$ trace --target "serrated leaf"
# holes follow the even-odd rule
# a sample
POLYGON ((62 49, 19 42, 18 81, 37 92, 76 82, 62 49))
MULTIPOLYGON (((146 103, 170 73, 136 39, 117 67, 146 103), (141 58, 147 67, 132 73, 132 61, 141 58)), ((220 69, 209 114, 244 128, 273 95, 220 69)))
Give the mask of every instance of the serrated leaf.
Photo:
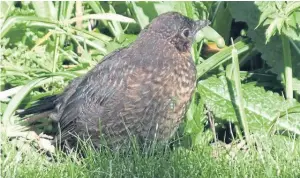
MULTIPOLYGON (((282 118, 278 119, 280 112, 286 111, 290 107, 296 104, 287 101, 282 97, 275 93, 269 91, 265 91, 263 88, 254 86, 250 84, 243 84, 242 87, 243 96, 246 115, 249 126, 250 131, 265 130, 269 130, 276 120, 275 125, 282 129, 288 130, 298 134, 300 134, 300 124, 298 120, 298 123, 296 117, 300 118, 300 113, 296 113, 288 114, 285 119, 282 118)), ((212 111, 216 118, 221 119, 224 121, 229 121, 234 123, 238 123, 237 120, 236 111, 235 107, 240 104, 232 98, 236 98, 236 93, 235 88, 233 84, 229 84, 227 80, 223 75, 219 78, 213 77, 203 80, 198 83, 198 91, 204 99, 207 108, 212 111), (228 87, 233 85, 233 88, 228 87)))
MULTIPOLYGON (((263 26, 259 26, 259 27, 255 29, 259 21, 260 16, 266 9, 274 7, 271 4, 275 2, 229 2, 229 8, 231 13, 233 17, 237 21, 243 21, 247 23, 248 27, 248 31, 247 35, 251 38, 254 43, 257 50, 262 53, 262 57, 271 68, 272 72, 277 74, 279 80, 281 77, 281 75, 284 71, 284 66, 282 58, 283 57, 282 46, 281 38, 277 35, 273 36, 267 44, 265 44, 266 39, 265 32, 267 27, 263 26)), ((294 48, 291 48, 292 61, 293 73, 293 77, 300 79, 300 70, 298 70, 300 65, 299 54, 294 48)), ((291 38, 292 44, 300 42, 299 33, 297 30, 297 28, 299 32, 299 25, 293 27, 288 29, 295 29, 292 31, 286 31, 285 27, 287 22, 285 22, 282 29, 282 33, 286 34, 287 36, 291 38), (292 41, 292 39, 295 40, 299 39, 299 41, 292 41)), ((300 14, 298 15, 299 12, 295 11, 293 14, 295 21, 299 24, 300 14)), ((287 20, 288 25, 291 26, 291 21, 287 20)), ((265 24, 272 23, 266 20, 265 24)))
POLYGON ((300 6, 300 2, 287 2, 287 5, 285 9, 285 13, 288 15, 289 15, 294 12, 297 11, 299 11, 300 6))
POLYGON ((296 12, 291 16, 287 18, 289 19, 287 19, 285 24, 282 28, 282 31, 285 35, 293 40, 298 41, 300 41, 300 30, 299 26, 300 22, 299 20, 300 16, 300 12, 296 12))
POLYGON ((266 43, 267 43, 269 42, 271 37, 276 33, 277 25, 280 21, 280 18, 276 18, 276 19, 272 21, 270 25, 268 27, 265 34, 266 34, 266 43))
POLYGON ((299 96, 300 94, 300 80, 295 78, 294 77, 292 83, 293 81, 293 90, 297 93, 298 93, 299 96))
POLYGON ((279 33, 280 35, 282 31, 282 30, 285 20, 283 18, 279 18, 278 22, 277 23, 276 27, 279 33))
POLYGON ((275 12, 276 12, 276 11, 270 8, 269 8, 265 11, 263 11, 263 12, 260 16, 258 24, 255 28, 255 29, 259 27, 269 16, 275 12))
MULTIPOLYGON (((275 4, 277 9, 280 10, 284 9, 284 8, 286 4, 284 1, 275 1, 274 4, 275 4)), ((268 2, 271 4, 272 6, 272 2, 268 2)))
POLYGON ((283 128, 284 128, 289 131, 293 132, 297 134, 300 134, 300 126, 299 122, 300 114, 299 112, 295 113, 291 113, 286 115, 285 117, 279 118, 277 122, 280 127, 283 128))

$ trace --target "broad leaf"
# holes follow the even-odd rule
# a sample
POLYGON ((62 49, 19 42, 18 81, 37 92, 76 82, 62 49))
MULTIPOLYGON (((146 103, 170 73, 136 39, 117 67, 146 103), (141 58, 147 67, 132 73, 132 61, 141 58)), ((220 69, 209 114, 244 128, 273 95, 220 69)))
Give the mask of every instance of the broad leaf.
MULTIPOLYGON (((262 130, 268 130, 272 128, 274 124, 280 129, 291 131, 295 133, 300 134, 300 123, 299 123, 300 113, 290 113, 279 119, 280 113, 286 111, 297 103, 295 101, 294 103, 286 101, 283 97, 275 93, 269 91, 265 91, 263 88, 259 87, 250 84, 242 85, 242 89, 245 109, 247 120, 249 125, 250 131, 262 130)), ((235 123, 237 123, 237 116, 235 107, 240 104, 235 100, 236 96, 235 86, 230 82, 226 80, 227 79, 223 76, 219 78, 213 77, 203 80, 198 83, 198 90, 202 98, 204 98, 206 107, 211 111, 212 111, 216 118, 235 123)))
MULTIPOLYGON (((274 2, 242 2, 229 2, 229 8, 233 17, 237 21, 243 21, 247 23, 248 27, 248 31, 247 35, 254 41, 257 50, 262 53, 262 58, 266 61, 268 65, 272 67, 271 71, 277 74, 280 79, 284 71, 282 43, 280 37, 277 35, 271 37, 269 42, 266 45, 266 38, 265 34, 269 23, 270 25, 271 21, 267 19, 263 24, 267 26, 257 26, 265 20, 267 15, 271 14, 274 10, 271 4, 274 2)), ((299 14, 300 12, 294 12, 293 16, 288 17, 296 20, 286 20, 290 26, 289 30, 287 30, 284 24, 282 30, 289 38, 300 40, 299 34, 294 31, 298 28, 294 22, 294 21, 298 21, 298 25, 299 23, 300 16, 299 14), (290 36, 294 34, 296 36, 290 36)), ((293 77, 299 80, 300 78, 300 70, 296 70, 300 67, 299 53, 294 49, 296 48, 291 48, 292 61, 293 71, 293 77)), ((298 45, 299 41, 295 41, 289 40, 293 43, 298 45)), ((269 29, 269 34, 271 35, 274 29, 269 29)), ((274 24, 274 28, 277 28, 278 24, 274 24)))

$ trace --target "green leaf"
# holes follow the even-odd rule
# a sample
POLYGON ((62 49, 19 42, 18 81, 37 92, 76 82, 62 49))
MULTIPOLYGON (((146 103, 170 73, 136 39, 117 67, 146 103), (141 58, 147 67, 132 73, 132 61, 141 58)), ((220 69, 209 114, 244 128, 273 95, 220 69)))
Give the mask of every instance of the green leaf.
MULTIPOLYGON (((281 43, 281 38, 277 35, 272 36, 267 44, 265 44, 266 40, 265 32, 267 27, 263 26, 260 26, 255 29, 255 28, 259 22, 260 15, 267 9, 273 7, 269 4, 275 3, 273 2, 229 2, 229 8, 233 17, 237 21, 242 21, 247 23, 248 27, 248 32, 247 34, 252 40, 255 44, 255 48, 262 53, 262 57, 271 68, 270 71, 277 74, 278 77, 281 81, 281 76, 284 71, 283 56, 283 52, 281 43)), ((291 48, 292 61, 293 73, 293 77, 300 79, 300 70, 298 70, 300 65, 299 54, 294 48, 291 48)), ((294 42, 291 43, 299 43, 299 41, 293 41, 292 39, 296 40, 298 37, 295 35, 299 35, 299 27, 296 28, 296 25, 294 31, 290 31, 287 33, 285 25, 283 25, 282 32, 286 34, 289 37, 293 36, 294 33, 294 38, 289 40, 294 42)), ((299 22, 300 14, 294 20, 299 22)), ((293 23, 288 20, 287 19, 288 24, 293 23)), ((288 29, 294 29, 294 27, 288 29)))
POLYGON ((284 26, 282 28, 282 32, 288 37, 293 40, 300 42, 300 35, 299 30, 300 32, 300 25, 299 27, 300 21, 300 10, 299 12, 295 12, 290 16, 287 19, 284 26))
POLYGON ((293 89, 300 97, 300 80, 295 78, 294 77, 292 82, 293 82, 292 86, 293 84, 293 89))
MULTIPOLYGON (((240 103, 239 104, 236 111, 238 111, 238 114, 236 114, 237 118, 239 122, 239 127, 243 128, 244 132, 245 138, 248 144, 250 144, 250 135, 248 127, 248 123, 247 118, 245 113, 244 100, 241 84, 240 71, 238 54, 236 49, 233 44, 232 55, 232 61, 233 73, 233 77, 236 94, 235 100, 231 100, 238 103, 240 103)), ((230 85, 230 87, 233 87, 233 85, 230 85)), ((232 40, 232 44, 233 43, 233 39, 230 40, 232 40)))
MULTIPOLYGON (((282 118, 278 119, 281 112, 288 111, 289 108, 294 106, 300 103, 290 102, 286 101, 284 98, 275 93, 269 91, 265 91, 263 88, 254 86, 250 84, 243 84, 242 89, 244 102, 244 106, 249 126, 250 131, 256 131, 263 130, 267 131, 273 127, 274 121, 276 121, 275 124, 279 129, 284 129, 295 133, 300 134, 300 125, 299 120, 295 119, 300 117, 300 113, 292 113, 285 116, 289 118, 282 118)), ((232 99, 237 97, 236 92, 234 85, 230 85, 224 76, 219 77, 221 78, 211 77, 205 80, 199 81, 198 86, 198 91, 204 99, 206 107, 219 119, 230 122, 237 123, 236 108, 240 103, 232 99), (233 86, 233 88, 229 87, 233 86)))
POLYGON ((278 22, 279 24, 281 19, 279 18, 276 19, 272 21, 272 22, 268 27, 266 31, 266 43, 267 43, 269 42, 271 37, 274 35, 275 35, 276 31, 277 27, 276 29, 278 22))
POLYGON ((96 33, 92 31, 88 31, 70 26, 64 26, 59 22, 56 21, 43 18, 36 17, 22 16, 14 16, 5 21, 5 22, 0 31, 0 38, 2 38, 17 24, 22 24, 26 23, 27 28, 28 27, 41 27, 47 29, 55 29, 57 34, 58 33, 63 33, 68 35, 72 38, 79 41, 84 42, 89 45, 99 50, 105 54, 107 53, 106 49, 101 46, 104 43, 109 43, 107 42, 111 40, 111 38, 105 35, 100 33, 96 33), (81 34, 79 35, 73 35, 75 32, 81 34), (91 39, 93 40, 88 40, 91 39))
MULTIPOLYGON (((219 52, 215 54, 206 60, 202 63, 198 65, 197 66, 197 78, 198 78, 202 77, 205 73, 217 67, 223 63, 231 59, 231 51, 233 47, 231 45, 230 47, 226 47, 219 52)), ((249 39, 238 41, 235 45, 236 50, 237 48, 238 54, 241 54, 248 51, 251 51, 253 47, 253 43, 250 42, 249 39)))
POLYGON ((14 8, 13 4, 15 3, 12 1, 0 1, 0 26, 2 26, 2 25, 6 19, 9 12, 13 10, 14 8))
POLYGON ((212 23, 213 23, 212 26, 226 41, 226 44, 230 44, 228 43, 229 41, 230 33, 231 29, 232 17, 230 13, 229 9, 227 5, 227 2, 221 1, 217 11, 215 15, 215 17, 212 23))
POLYGON ((32 1, 32 4, 35 10, 37 16, 39 17, 46 18, 54 20, 58 19, 57 18, 57 12, 55 7, 52 1, 32 1))
POLYGON ((267 8, 265 11, 264 10, 260 16, 258 24, 256 27, 256 28, 262 24, 270 15, 275 13, 276 11, 276 10, 271 8, 267 8))
POLYGON ((53 82, 58 81, 63 79, 63 77, 57 76, 58 77, 46 78, 41 78, 34 80, 30 82, 26 85, 22 87, 19 92, 15 95, 9 103, 3 115, 2 121, 4 125, 8 124, 12 121, 13 123, 13 120, 10 119, 17 108, 20 104, 24 98, 33 88, 44 85, 44 84, 53 82))
POLYGON ((152 19, 163 13, 171 11, 175 11, 187 16, 189 12, 191 11, 187 12, 187 9, 191 9, 192 5, 192 2, 154 2, 156 1, 148 2, 137 1, 135 2, 131 2, 131 8, 135 15, 136 20, 139 24, 142 29, 146 27, 152 19), (185 7, 188 6, 187 8, 185 7))
MULTIPOLYGON (((124 31, 122 27, 120 22, 115 21, 112 21, 108 22, 110 27, 111 27, 112 30, 114 35, 119 42, 120 40, 122 35, 124 35, 124 31)), ((116 14, 114 7, 111 5, 109 5, 109 12, 112 13, 116 14)))
POLYGON ((286 7, 285 12, 287 15, 291 15, 293 12, 298 11, 299 13, 300 6, 300 2, 287 2, 287 6, 286 7))

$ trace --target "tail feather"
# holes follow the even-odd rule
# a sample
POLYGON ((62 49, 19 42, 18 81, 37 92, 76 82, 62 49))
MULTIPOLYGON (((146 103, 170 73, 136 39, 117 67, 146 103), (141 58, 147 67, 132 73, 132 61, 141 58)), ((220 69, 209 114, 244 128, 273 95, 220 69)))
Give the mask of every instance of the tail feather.
POLYGON ((19 117, 24 117, 24 116, 32 114, 36 114, 46 112, 54 109, 55 107, 55 102, 58 97, 58 95, 54 95, 52 96, 48 96, 43 98, 35 103, 30 107, 26 109, 17 111, 17 115, 21 116, 19 117))

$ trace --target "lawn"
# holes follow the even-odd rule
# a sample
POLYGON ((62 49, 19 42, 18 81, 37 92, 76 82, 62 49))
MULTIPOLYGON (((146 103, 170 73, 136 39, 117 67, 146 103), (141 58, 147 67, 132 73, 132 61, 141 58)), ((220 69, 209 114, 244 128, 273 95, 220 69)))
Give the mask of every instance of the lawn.
POLYGON ((299 168, 300 164, 300 144, 293 139, 271 138, 265 136, 259 135, 256 140, 257 144, 254 149, 241 149, 237 146, 231 145, 227 145, 227 149, 216 145, 203 145, 191 148, 176 147, 172 150, 168 148, 163 151, 153 150, 151 152, 131 151, 126 152, 102 150, 95 151, 90 147, 85 150, 85 158, 79 158, 78 154, 72 153, 67 155, 59 151, 51 156, 43 154, 33 154, 31 153, 23 154, 19 151, 15 151, 11 146, 3 147, 7 154, 1 162, 2 168, 2 177, 46 177, 125 177, 300 177, 300 172, 299 168))

